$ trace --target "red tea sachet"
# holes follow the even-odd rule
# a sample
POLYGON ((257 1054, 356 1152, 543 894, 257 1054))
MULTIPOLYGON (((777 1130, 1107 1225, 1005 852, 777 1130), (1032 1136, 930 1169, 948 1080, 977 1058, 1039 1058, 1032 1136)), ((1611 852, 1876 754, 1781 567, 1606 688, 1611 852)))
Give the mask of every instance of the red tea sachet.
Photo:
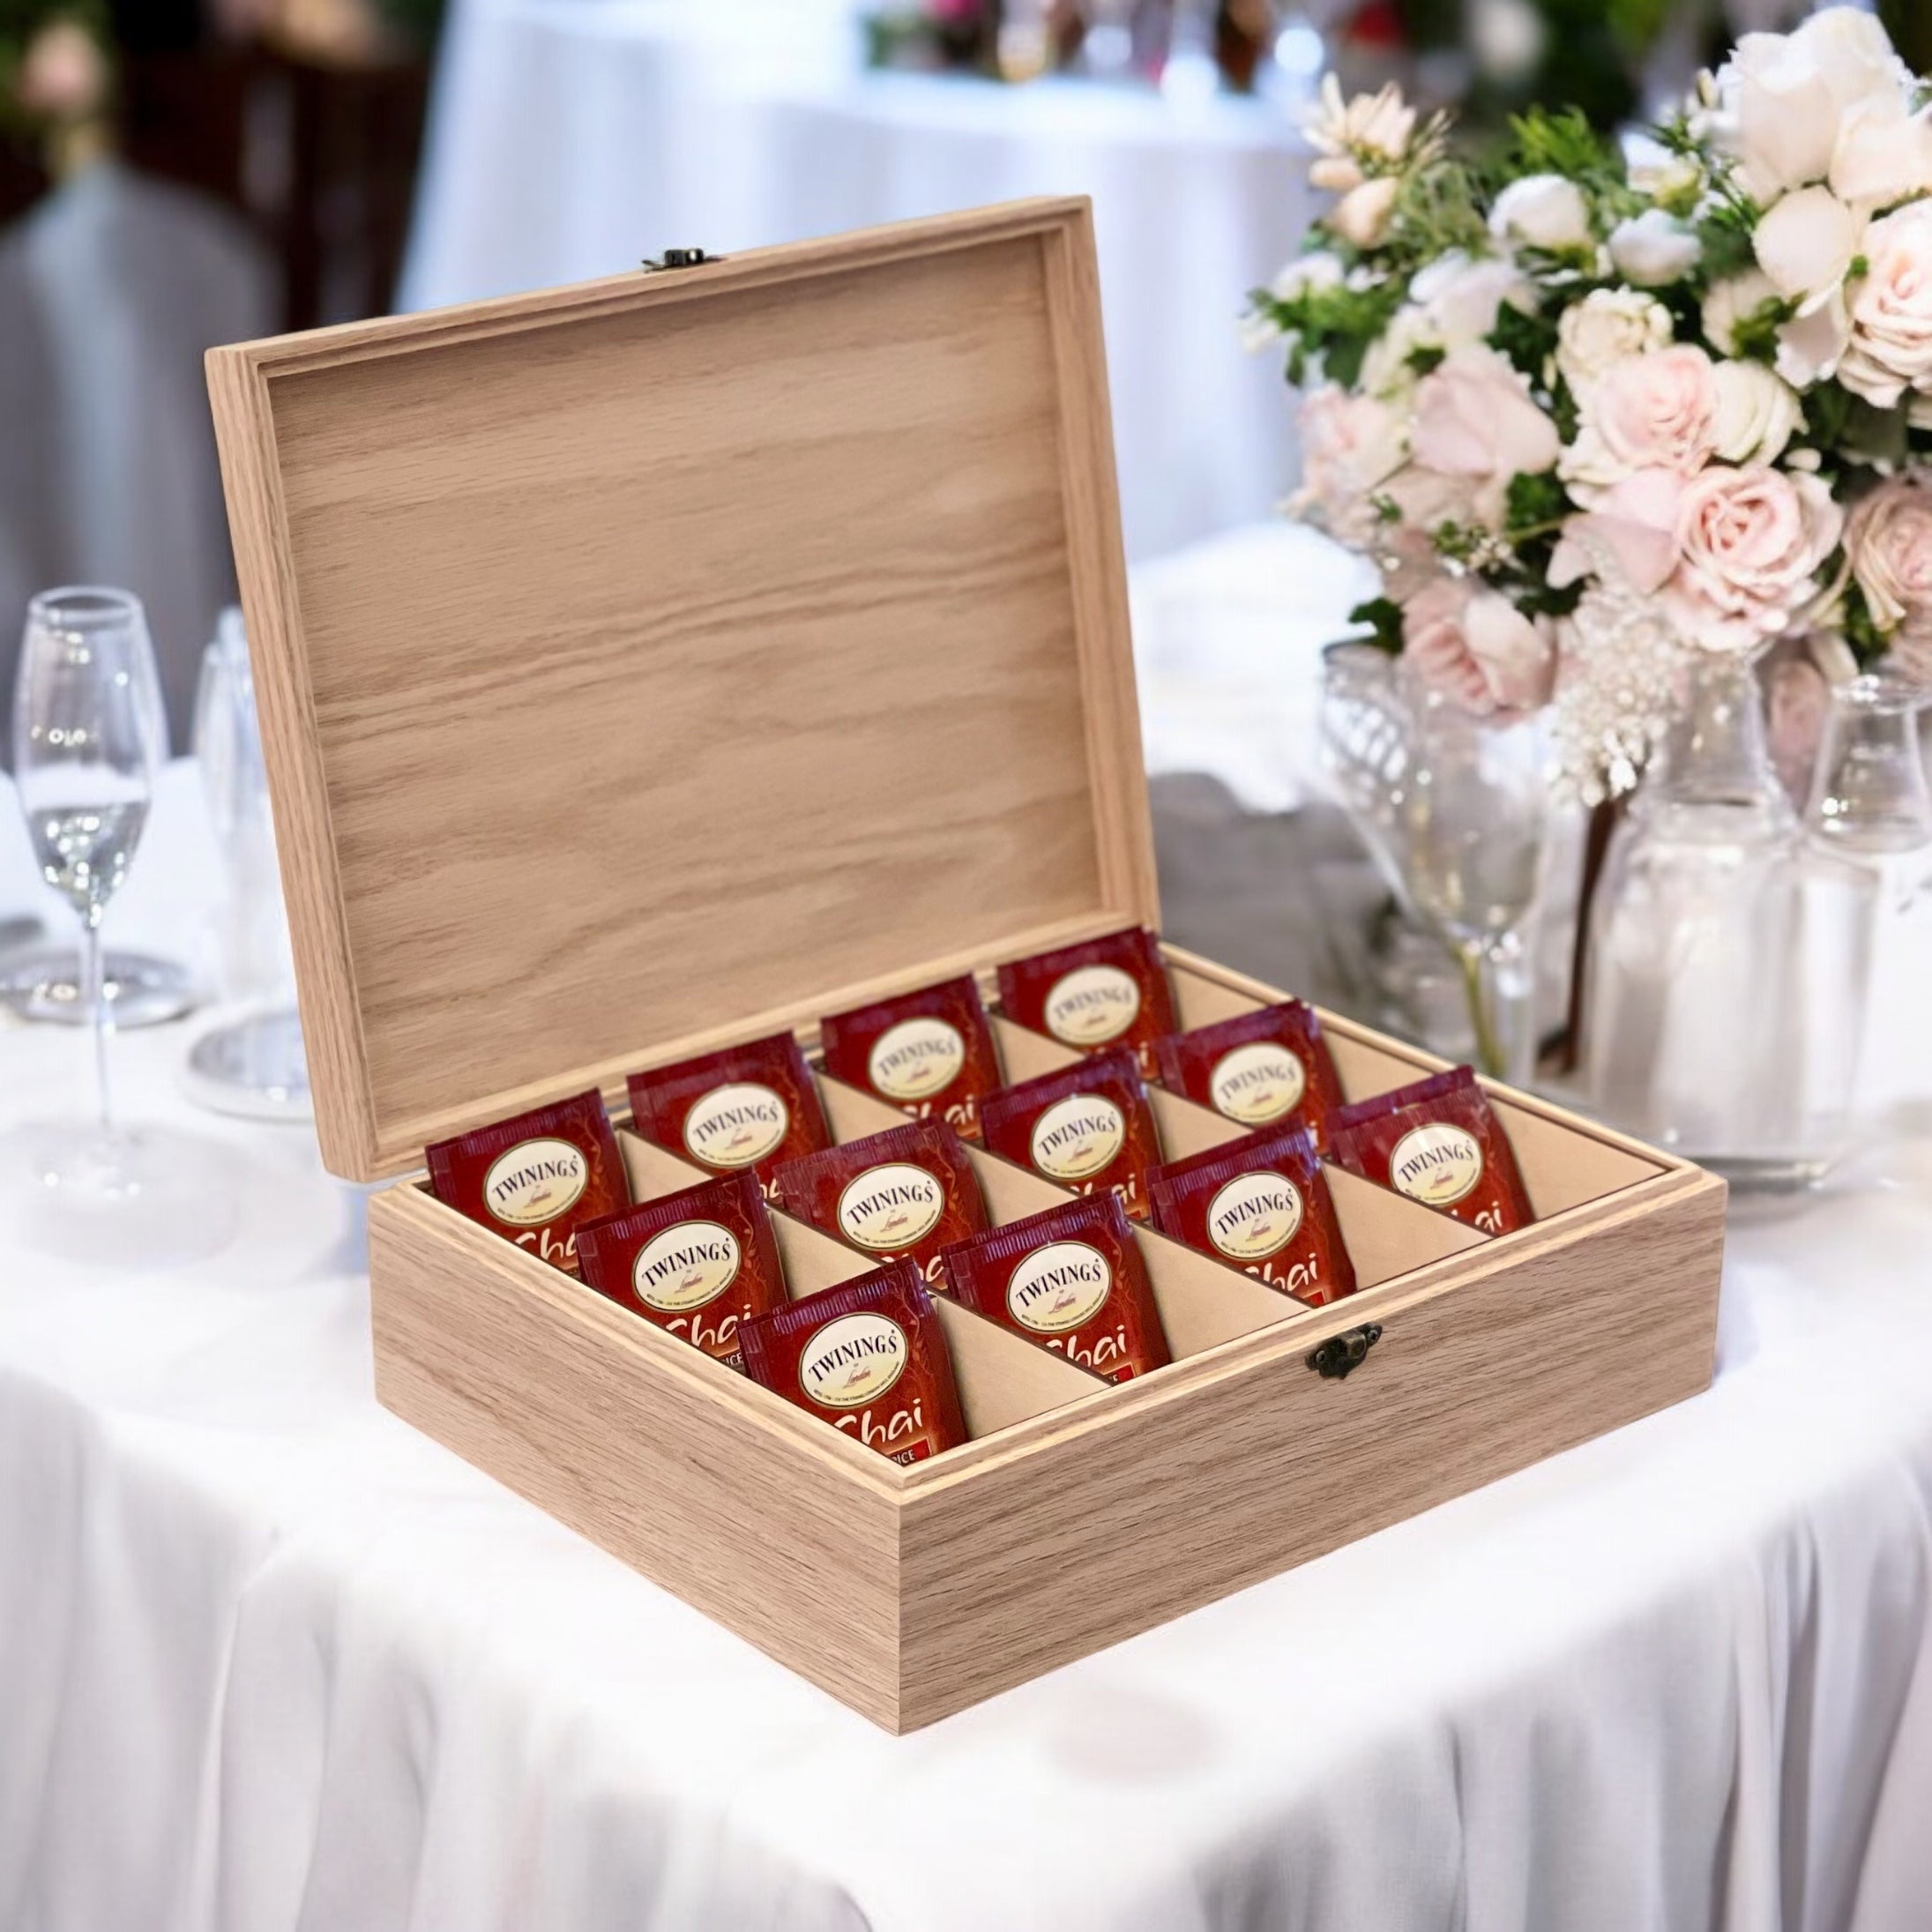
POLYGON ((984 1228, 988 1220, 978 1181, 955 1131, 943 1122, 924 1119, 830 1148, 780 1166, 771 1177, 773 1204, 863 1252, 884 1259, 910 1258, 925 1279, 936 1278, 940 1249, 984 1228))
POLYGON ((826 1072, 915 1116, 942 1118, 966 1139, 979 1138, 979 1102, 1001 1084, 1000 1068, 975 980, 970 975, 827 1018, 820 1023, 826 1072))
POLYGON ((1001 1004, 1008 1019, 1090 1054, 1125 1044, 1137 1051, 1144 1076, 1153 1078, 1152 1041, 1175 1030, 1171 993, 1156 936, 1144 928, 1130 929, 998 966, 1001 1004))
POLYGON ((1317 1307, 1354 1294, 1358 1285, 1312 1138, 1303 1126, 1295 1125, 1264 1135, 1254 1135, 1160 1167, 1148 1177, 1155 1225, 1162 1234, 1242 1270, 1298 1300, 1317 1307))
POLYGON ((1130 1217, 1145 1220, 1149 1211, 1145 1177, 1160 1160, 1160 1143, 1136 1055, 1125 1047, 1002 1090, 981 1103, 982 1129, 987 1149, 1083 1196, 1114 1190, 1130 1217))
POLYGON ((1492 1235, 1508 1233, 1531 1224, 1535 1219, 1511 1144, 1472 1069, 1466 1066, 1341 1108, 1331 1122, 1333 1158, 1344 1167, 1492 1235))
POLYGON ((583 1278, 589 1286, 735 1369, 743 1369, 738 1332, 745 1321, 787 1305, 784 1279, 768 1214, 756 1175, 747 1171, 711 1180, 579 1227, 576 1239, 583 1278))
POLYGON ((629 1078, 627 1083, 635 1128, 641 1136, 715 1175, 754 1168, 765 1181, 777 1164, 829 1145, 830 1138, 816 1085, 796 1039, 788 1031, 629 1078))
POLYGON ((1249 1129, 1263 1130, 1299 1119, 1306 1123, 1318 1147, 1324 1146, 1327 1117, 1345 1104, 1337 1074, 1323 1035, 1318 1016, 1306 1003, 1295 999, 1157 1041, 1154 1050, 1163 1085, 1249 1129))
POLYGON ((1136 1237, 1116 1195, 1108 1192, 1055 1206, 945 1249, 940 1283, 961 1303, 1114 1384, 1127 1381, 1165 1365, 1172 1359, 1136 1237))
POLYGON ((629 1201, 628 1184, 620 1152, 600 1093, 595 1089, 466 1134, 429 1145, 426 1151, 434 1193, 447 1205, 567 1272, 579 1273, 575 1235, 584 1223, 617 1212, 629 1201))
POLYGON ((938 1317, 915 1265, 903 1260, 750 1321, 739 1331, 746 1371, 752 1380, 837 1427, 895 1462, 910 1466, 966 1440, 952 1369, 938 1317))

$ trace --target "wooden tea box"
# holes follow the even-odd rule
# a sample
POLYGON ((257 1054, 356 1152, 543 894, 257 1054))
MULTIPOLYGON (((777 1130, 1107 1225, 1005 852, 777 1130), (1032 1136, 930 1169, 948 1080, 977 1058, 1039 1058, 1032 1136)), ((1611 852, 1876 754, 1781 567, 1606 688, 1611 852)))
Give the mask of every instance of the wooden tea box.
MULTIPOLYGON (((593 1085, 620 1102, 625 1073, 770 1032, 876 997, 1135 922, 1158 925, 1088 208, 1044 200, 448 310, 215 350, 208 371, 260 700, 323 1157, 343 1177, 395 1180, 369 1204, 377 1393, 388 1406, 883 1726, 906 1731, 1704 1388, 1712 1374, 1725 1190, 1718 1180, 1529 1098, 1493 1089, 1540 1220, 1495 1239, 1342 1172, 1330 1180, 1363 1292, 1318 1311, 1152 1233, 1140 1236, 1175 1362, 1115 1388, 959 1307, 941 1306, 972 1441, 912 1468, 896 1466, 443 1205, 423 1185, 424 1145, 593 1085)), ((1439 1063, 1340 1018, 1326 1023, 1350 1099, 1406 1084, 1439 1063)), ((1284 996, 1205 960, 1167 955, 1183 1026, 1284 996)), ((794 1294, 865 1272, 863 1256, 778 1217, 794 1294)), ((995 1220, 1010 1220, 1063 1197, 1039 1177, 973 1152, 995 1220)), ((1232 1123, 1166 1094, 1157 1107, 1170 1158, 1233 1138, 1232 1123)), ((639 1198, 689 1184, 694 1170, 626 1131, 620 1136, 639 1198)), ((1064 1064, 1069 1048, 996 1019, 1009 1079, 1064 1064)), ((838 1138, 898 1122, 876 1099, 821 1079, 838 1138)))

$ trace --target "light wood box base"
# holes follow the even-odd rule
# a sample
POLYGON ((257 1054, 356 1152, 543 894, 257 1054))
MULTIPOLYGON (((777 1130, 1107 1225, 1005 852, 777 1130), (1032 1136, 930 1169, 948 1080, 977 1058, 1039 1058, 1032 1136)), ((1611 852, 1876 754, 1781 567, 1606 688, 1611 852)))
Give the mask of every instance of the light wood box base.
MULTIPOLYGON (((446 1208, 414 1181, 377 1195, 369 1212, 377 1389, 384 1405, 882 1726, 903 1733, 1704 1389, 1712 1372, 1726 1188, 1717 1178, 1504 1089, 1495 1093, 1541 1217, 1533 1228, 1496 1240, 1331 1169, 1362 1292, 1316 1311, 1152 1234, 1141 1237, 1177 1361, 1117 1389, 948 1303, 943 1309, 973 1441, 936 1460, 903 1470, 446 1208), (1373 1321, 1383 1337, 1346 1380, 1321 1379, 1308 1364, 1320 1342, 1373 1321)), ((1407 1082, 1440 1064, 1413 1049, 1332 1017, 1329 1036, 1351 1099, 1407 1082)), ((1169 949, 1183 1025, 1283 996, 1169 949)), ((865 1257, 780 1216, 781 1242, 794 1294, 866 1272, 865 1257)), ((1040 1178, 977 1154, 994 1219, 1008 1220, 1061 1197, 1040 1178)), ((1163 1095, 1160 1124, 1171 1154, 1231 1138, 1227 1122, 1163 1095)), ((623 1143, 640 1196, 687 1183, 692 1170, 626 1132, 623 1143)), ((835 1132, 847 1139, 899 1118, 868 1096, 824 1082, 835 1132)), ((1063 1056, 1064 1048, 1001 1023, 1002 1051, 1014 1078, 1063 1056)))

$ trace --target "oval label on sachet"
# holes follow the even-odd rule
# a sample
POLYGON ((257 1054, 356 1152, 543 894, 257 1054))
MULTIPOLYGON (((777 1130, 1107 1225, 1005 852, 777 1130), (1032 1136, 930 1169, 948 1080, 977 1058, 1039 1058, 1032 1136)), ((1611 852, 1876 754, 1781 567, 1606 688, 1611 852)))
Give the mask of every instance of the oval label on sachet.
POLYGON ((1087 1048, 1117 1037, 1131 1026, 1141 1009, 1140 986, 1131 974, 1113 965, 1095 964, 1074 969, 1055 983, 1046 999, 1042 1014, 1048 1032, 1066 1043, 1087 1048))
POLYGON ((924 1168, 907 1163, 888 1163, 868 1169, 847 1185, 838 1199, 837 1221, 847 1238, 861 1248, 876 1252, 898 1251, 919 1241, 938 1223, 945 1205, 944 1190, 937 1179, 924 1168))
POLYGON ((1398 1142, 1390 1158, 1390 1182, 1399 1191, 1431 1207, 1443 1207, 1460 1200, 1475 1187, 1484 1169, 1481 1146, 1473 1134, 1454 1123, 1437 1122, 1418 1126, 1398 1142))
POLYGON ((632 1286, 640 1301, 663 1312, 684 1312, 707 1305, 729 1288, 741 1270, 742 1256, 738 1242, 729 1229, 713 1221, 683 1222, 655 1235, 638 1253, 633 1265, 632 1286))
POLYGON ((1077 1093, 1048 1107, 1036 1120, 1031 1136, 1031 1156, 1036 1170, 1054 1180, 1065 1182, 1078 1181, 1100 1173, 1119 1155, 1126 1138, 1126 1120, 1120 1108, 1102 1095, 1077 1093))
POLYGON ((483 1190, 487 1209, 497 1220, 508 1225, 531 1228, 554 1220, 580 1199, 590 1182, 589 1160, 582 1148, 561 1138, 543 1138, 523 1142, 499 1157, 486 1173, 483 1190))
POLYGON ((789 1110, 783 1098, 772 1089, 759 1083, 745 1082, 723 1085, 704 1094, 691 1108, 683 1124, 683 1138, 687 1151, 703 1165, 727 1169, 744 1168, 768 1156, 782 1144, 789 1127, 789 1110))
POLYGON ((1263 1041, 1235 1048, 1216 1063, 1209 1078, 1212 1105, 1226 1116, 1247 1125, 1263 1125, 1285 1117, 1299 1105, 1306 1090, 1306 1073, 1300 1058, 1276 1041, 1263 1041))
POLYGON ((868 1075, 876 1091, 896 1101, 914 1101, 936 1094, 952 1084, 965 1065, 966 1043, 959 1030, 942 1018, 931 1015, 914 1017, 891 1026, 873 1044, 868 1060, 868 1075))
POLYGON ((1211 1242, 1220 1253, 1239 1263, 1258 1261, 1276 1253, 1293 1238, 1302 1222, 1304 1209, 1300 1191, 1284 1176, 1267 1170, 1257 1170, 1232 1180, 1215 1193, 1209 1205, 1205 1224, 1211 1242))
POLYGON ((800 1385, 816 1404, 838 1408, 854 1408, 874 1399, 892 1387, 906 1366, 910 1352, 905 1331, 884 1316, 862 1311, 833 1320, 813 1335, 800 1359, 800 1385))
POLYGON ((1104 1305, 1112 1284, 1111 1269, 1104 1255, 1086 1242, 1052 1242, 1026 1258, 1009 1279, 1007 1306, 1015 1321, 1030 1331, 1047 1335, 1062 1335, 1088 1323, 1104 1305))

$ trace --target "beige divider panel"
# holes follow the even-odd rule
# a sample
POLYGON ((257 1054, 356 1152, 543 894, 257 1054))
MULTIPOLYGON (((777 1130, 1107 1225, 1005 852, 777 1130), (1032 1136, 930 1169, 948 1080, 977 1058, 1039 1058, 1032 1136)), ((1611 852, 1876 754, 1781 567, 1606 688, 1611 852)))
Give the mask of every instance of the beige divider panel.
POLYGON ((886 1101, 821 1072, 817 1078, 828 1125, 835 1142, 842 1144, 911 1123, 913 1118, 886 1101))
POLYGON ((1175 1161, 1248 1138, 1248 1130, 1211 1108, 1161 1088, 1150 1086, 1148 1093, 1166 1160, 1175 1161))
POLYGON ((1445 1257, 1485 1244, 1491 1237, 1449 1215, 1439 1212, 1329 1163, 1324 1167, 1346 1245, 1355 1268, 1359 1287, 1364 1290, 1445 1257))
POLYGON ((1071 1066, 1083 1057, 1078 1050, 997 1014, 991 1014, 988 1020, 1008 1085, 1014 1085, 1071 1066))
POLYGON ((1175 1360, 1182 1360, 1260 1329, 1317 1311, 1305 1305, 1152 1230, 1143 1227, 1136 1230, 1162 1324, 1175 1360))
POLYGON ((1652 1177, 1664 1170, 1622 1149, 1575 1131, 1537 1114, 1497 1099, 1492 1104, 1511 1143, 1534 1212, 1540 1220, 1652 1177))

